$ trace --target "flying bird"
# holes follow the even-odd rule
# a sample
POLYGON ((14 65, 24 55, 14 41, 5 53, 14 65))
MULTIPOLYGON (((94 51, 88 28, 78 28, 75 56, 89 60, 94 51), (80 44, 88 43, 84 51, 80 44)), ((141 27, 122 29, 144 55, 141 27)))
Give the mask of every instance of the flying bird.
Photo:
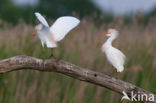
POLYGON ((41 41, 42 46, 44 47, 45 44, 47 47, 48 48, 56 48, 57 46, 57 42, 61 41, 68 33, 70 31, 77 26, 80 22, 80 20, 74 17, 70 16, 66 16, 60 17, 56 20, 52 26, 49 26, 46 20, 45 19, 40 13, 36 12, 35 11, 35 15, 40 22, 40 24, 35 27, 35 31, 36 30, 33 35, 35 36, 37 34, 38 37, 41 41))
POLYGON ((122 72, 124 69, 124 65, 126 57, 125 56, 121 51, 117 49, 112 46, 112 42, 116 39, 119 34, 117 30, 115 29, 108 29, 108 32, 104 34, 108 37, 109 37, 106 42, 102 45, 102 53, 103 51, 106 55, 106 57, 110 64, 112 64, 117 70, 117 72, 122 72))

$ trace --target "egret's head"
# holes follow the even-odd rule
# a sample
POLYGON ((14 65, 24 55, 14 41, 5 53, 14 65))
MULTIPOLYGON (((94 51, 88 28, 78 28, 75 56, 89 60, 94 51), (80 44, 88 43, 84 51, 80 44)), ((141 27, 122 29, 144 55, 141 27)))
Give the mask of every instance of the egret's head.
POLYGON ((108 31, 104 34, 109 37, 113 36, 117 36, 118 35, 118 31, 115 29, 108 29, 108 31))
POLYGON ((40 31, 42 28, 42 24, 39 24, 35 26, 35 31, 33 32, 33 36, 36 36, 38 31, 40 31))

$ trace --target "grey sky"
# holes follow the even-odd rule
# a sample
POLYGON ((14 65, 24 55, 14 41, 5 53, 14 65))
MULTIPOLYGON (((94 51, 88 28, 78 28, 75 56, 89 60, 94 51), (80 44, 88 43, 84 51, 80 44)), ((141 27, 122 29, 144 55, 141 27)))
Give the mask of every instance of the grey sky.
POLYGON ((94 3, 104 11, 104 10, 111 11, 115 14, 119 15, 122 14, 130 12, 134 12, 134 13, 138 10, 146 12, 150 11, 152 7, 153 8, 155 5, 156 7, 156 0, 93 0, 94 3))
POLYGON ((36 5, 37 4, 39 0, 12 0, 15 4, 23 6, 21 5, 27 5, 31 4, 32 5, 36 5))

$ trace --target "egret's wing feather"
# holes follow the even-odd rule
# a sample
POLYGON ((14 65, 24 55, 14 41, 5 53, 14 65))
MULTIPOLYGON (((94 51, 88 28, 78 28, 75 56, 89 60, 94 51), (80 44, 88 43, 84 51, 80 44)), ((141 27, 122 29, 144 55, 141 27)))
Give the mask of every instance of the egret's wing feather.
POLYGON ((40 13, 36 12, 35 14, 38 19, 44 26, 49 27, 49 26, 46 20, 45 19, 40 13))
POLYGON ((43 29, 43 30, 38 33, 38 36, 41 41, 43 47, 45 45, 49 48, 53 48, 57 47, 57 43, 56 42, 51 40, 51 35, 48 27, 46 28, 43 29))
POLYGON ((112 50, 110 50, 106 53, 108 60, 117 70, 117 71, 121 71, 119 72, 123 71, 124 67, 125 59, 126 58, 124 54, 119 50, 115 48, 112 48, 112 50))
POLYGON ((46 37, 45 40, 46 40, 46 44, 48 48, 53 48, 57 47, 57 44, 55 42, 51 42, 49 39, 49 38, 46 37))
POLYGON ((37 37, 38 35, 38 37, 41 41, 43 48, 45 43, 46 43, 45 39, 45 35, 41 34, 43 33, 38 33, 37 37))
POLYGON ((126 59, 125 55, 119 50, 115 48, 113 49, 115 49, 113 54, 117 62, 118 61, 122 66, 125 62, 125 58, 126 59))
POLYGON ((58 18, 55 22, 50 28, 50 30, 54 36, 55 41, 59 41, 63 39, 67 34, 69 31, 76 27, 79 23, 80 22, 77 18, 68 16, 66 16, 58 18))

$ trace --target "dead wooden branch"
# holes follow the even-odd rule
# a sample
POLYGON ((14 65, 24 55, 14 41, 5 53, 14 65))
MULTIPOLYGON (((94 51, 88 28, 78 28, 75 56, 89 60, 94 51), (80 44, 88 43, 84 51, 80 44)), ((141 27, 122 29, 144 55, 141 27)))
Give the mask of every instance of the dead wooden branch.
POLYGON ((137 94, 137 93, 141 94, 145 94, 150 95, 150 94, 154 95, 154 100, 153 102, 147 101, 145 101, 145 97, 143 103, 156 103, 156 95, 142 89, 131 84, 118 79, 116 79, 114 78, 101 73, 92 71, 75 65, 62 60, 58 61, 54 59, 45 59, 47 60, 31 57, 23 55, 19 55, 17 56, 6 59, 0 61, 0 73, 4 73, 13 71, 17 70, 21 70, 26 69, 43 71, 52 72, 56 72, 64 74, 79 80, 88 82, 104 87, 116 92, 120 93, 121 95, 124 90, 128 95, 130 97, 131 97, 131 93, 132 91, 137 94))

